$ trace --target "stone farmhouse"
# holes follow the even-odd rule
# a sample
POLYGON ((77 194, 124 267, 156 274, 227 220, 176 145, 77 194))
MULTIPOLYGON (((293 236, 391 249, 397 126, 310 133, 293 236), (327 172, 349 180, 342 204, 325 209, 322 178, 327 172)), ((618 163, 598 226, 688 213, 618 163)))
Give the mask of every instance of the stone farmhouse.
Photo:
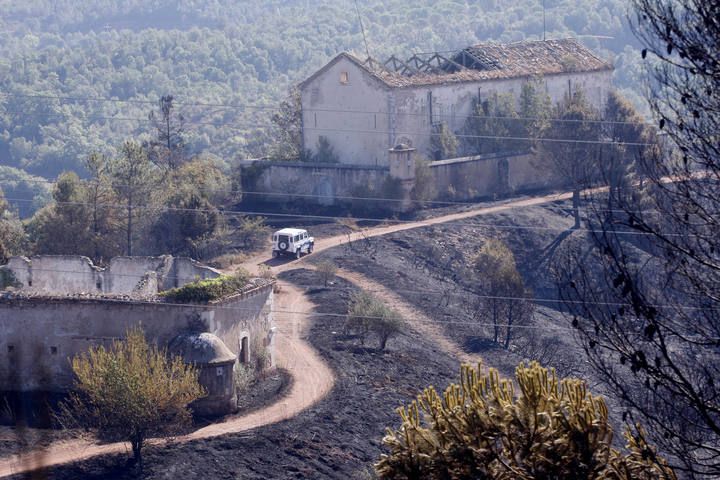
MULTIPOLYGON (((412 208, 411 193, 415 184, 416 160, 421 157, 432 159, 431 139, 439 124, 444 124, 455 134, 461 133, 468 116, 475 114, 478 102, 492 101, 495 95, 512 94, 518 98, 526 82, 541 82, 552 102, 560 102, 568 95, 581 89, 595 108, 603 110, 611 84, 613 66, 573 39, 505 43, 485 43, 448 53, 415 54, 404 61, 394 56, 382 63, 372 59, 363 61, 348 53, 342 53, 300 84, 303 149, 317 151, 321 141, 330 145, 338 158, 338 163, 316 162, 286 162, 255 160, 240 162, 248 180, 246 190, 256 192, 255 198, 278 203, 306 202, 327 205, 349 203, 358 198, 384 198, 383 186, 399 180, 402 190, 401 198, 385 203, 386 207, 400 212, 412 208)), ((440 199, 461 201, 559 187, 567 181, 527 151, 504 151, 481 155, 459 151, 460 157, 429 162, 429 177, 440 199)))
POLYGON ((140 327, 149 340, 182 357, 200 370, 200 382, 209 394, 192 405, 195 412, 202 415, 219 415, 237 410, 233 371, 241 365, 268 366, 272 364, 272 319, 273 281, 252 278, 245 288, 235 294, 204 304, 166 301, 159 293, 200 279, 215 278, 221 273, 188 258, 158 257, 119 257, 112 259, 106 268, 96 267, 87 256, 36 256, 31 258, 13 257, 0 271, 0 392, 19 392, 23 394, 42 392, 63 392, 72 387, 73 375, 69 359, 96 345, 109 345, 113 340, 122 338, 129 328, 140 327))
POLYGON ((582 89, 596 108, 603 109, 610 86, 613 67, 574 39, 527 41, 507 44, 485 43, 471 46, 456 52, 417 54, 402 60, 394 56, 382 63, 369 59, 363 61, 348 53, 341 53, 299 85, 301 97, 304 149, 316 150, 321 136, 326 139, 338 155, 341 163, 357 165, 388 166, 389 149, 399 144, 411 146, 421 155, 431 158, 430 139, 434 125, 445 122, 454 133, 461 129, 468 115, 472 115, 476 102, 496 94, 511 93, 519 96, 523 82, 541 78, 552 101, 557 102, 576 89, 582 89))

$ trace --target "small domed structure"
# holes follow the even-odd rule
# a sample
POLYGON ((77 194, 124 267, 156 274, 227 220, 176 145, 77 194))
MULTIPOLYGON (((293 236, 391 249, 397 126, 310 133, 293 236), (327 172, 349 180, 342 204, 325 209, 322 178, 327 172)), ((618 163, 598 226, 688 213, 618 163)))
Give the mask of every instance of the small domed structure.
POLYGON ((199 382, 207 392, 207 396, 193 402, 190 406, 196 414, 210 416, 223 415, 237 411, 237 399, 234 385, 233 370, 237 357, 225 344, 221 339, 209 332, 196 333, 180 334, 170 342, 168 349, 171 354, 181 356, 185 363, 194 365, 199 371, 199 382))

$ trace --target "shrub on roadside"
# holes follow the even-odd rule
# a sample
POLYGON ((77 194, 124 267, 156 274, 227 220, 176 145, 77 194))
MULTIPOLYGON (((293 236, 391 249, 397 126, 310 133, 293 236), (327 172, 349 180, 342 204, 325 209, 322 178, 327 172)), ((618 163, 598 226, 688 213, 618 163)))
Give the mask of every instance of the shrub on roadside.
POLYGON ((338 268, 334 263, 328 260, 325 260, 318 263, 316 269, 322 281, 324 286, 327 287, 329 282, 334 278, 337 272, 338 268))

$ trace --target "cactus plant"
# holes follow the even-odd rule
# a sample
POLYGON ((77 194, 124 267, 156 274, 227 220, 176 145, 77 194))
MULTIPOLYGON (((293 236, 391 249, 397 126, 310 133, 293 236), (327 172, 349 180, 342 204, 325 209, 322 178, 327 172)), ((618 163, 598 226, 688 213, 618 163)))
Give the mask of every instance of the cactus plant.
POLYGON ((625 433, 628 442, 626 454, 612 447, 613 431, 608 421, 608 410, 603 399, 592 395, 583 381, 572 378, 559 380, 554 372, 534 362, 517 366, 515 382, 501 378, 495 369, 484 370, 482 366, 461 366, 460 384, 450 384, 441 397, 431 385, 409 405, 398 409, 402 422, 399 430, 389 429, 382 442, 391 450, 375 466, 381 479, 611 479, 615 480, 644 479, 648 480, 675 479, 674 473, 646 442, 641 428, 625 433))

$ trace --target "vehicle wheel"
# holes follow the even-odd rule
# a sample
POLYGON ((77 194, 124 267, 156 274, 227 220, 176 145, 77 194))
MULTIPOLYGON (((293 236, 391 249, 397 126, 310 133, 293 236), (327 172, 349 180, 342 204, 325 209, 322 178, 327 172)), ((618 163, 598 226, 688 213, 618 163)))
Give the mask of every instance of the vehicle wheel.
POLYGON ((295 255, 296 259, 300 259, 301 257, 301 251, 299 248, 297 251, 296 249, 295 255))
POLYGON ((308 254, 312 253, 314 248, 314 243, 310 243, 308 249, 308 254))

